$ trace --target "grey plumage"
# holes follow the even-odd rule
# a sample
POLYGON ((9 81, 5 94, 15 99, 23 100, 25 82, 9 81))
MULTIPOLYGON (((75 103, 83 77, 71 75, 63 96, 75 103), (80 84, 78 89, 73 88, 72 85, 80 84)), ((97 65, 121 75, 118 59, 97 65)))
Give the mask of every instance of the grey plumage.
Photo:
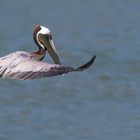
POLYGON ((31 80, 38 79, 39 79, 43 77, 48 77, 55 76, 68 73, 68 72, 77 71, 81 71, 89 67, 93 62, 95 58, 95 55, 94 58, 83 66, 82 66, 78 68, 74 68, 72 67, 55 64, 51 64, 44 62, 36 60, 35 57, 32 56, 32 53, 24 52, 15 52, 17 53, 13 53, 4 57, 0 58, 0 73, 1 77, 11 79, 17 79, 26 80, 33 79, 31 80))
POLYGON ((51 33, 49 29, 45 27, 41 26, 37 26, 34 31, 33 34, 34 41, 39 48, 40 49, 36 52, 27 52, 21 51, 15 52, 0 58, 0 76, 4 78, 12 79, 29 80, 39 79, 43 77, 48 77, 60 75, 75 71, 82 71, 86 69, 92 65, 96 57, 95 55, 90 61, 83 65, 77 68, 66 66, 61 65, 61 63, 57 54, 56 49, 54 43, 52 39, 51 33), (42 62, 41 60, 45 57, 46 53, 47 52, 48 52, 53 60, 54 62, 54 64, 50 64, 46 62, 42 62))

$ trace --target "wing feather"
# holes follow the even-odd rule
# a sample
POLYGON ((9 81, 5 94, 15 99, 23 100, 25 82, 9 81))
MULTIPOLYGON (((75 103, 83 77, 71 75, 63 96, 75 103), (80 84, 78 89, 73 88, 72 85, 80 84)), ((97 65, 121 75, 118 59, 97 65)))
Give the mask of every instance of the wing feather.
POLYGON ((10 79, 19 79, 23 80, 32 79, 39 79, 43 77, 48 77, 60 75, 68 72, 74 71, 74 68, 72 67, 65 66, 54 64, 49 64, 44 62, 32 60, 26 60, 22 62, 15 66, 11 68, 10 67, 5 71, 3 76, 2 77, 10 79))
POLYGON ((4 78, 11 79, 29 80, 39 79, 43 77, 48 77, 60 75, 70 72, 75 71, 82 71, 90 67, 93 63, 96 57, 95 55, 92 59, 85 64, 77 68, 55 64, 50 64, 45 62, 34 60, 35 59, 24 58, 16 57, 18 58, 12 57, 14 58, 10 61, 6 61, 2 59, 0 59, 0 76, 4 78), (10 62, 11 63, 6 63, 6 62, 10 62))

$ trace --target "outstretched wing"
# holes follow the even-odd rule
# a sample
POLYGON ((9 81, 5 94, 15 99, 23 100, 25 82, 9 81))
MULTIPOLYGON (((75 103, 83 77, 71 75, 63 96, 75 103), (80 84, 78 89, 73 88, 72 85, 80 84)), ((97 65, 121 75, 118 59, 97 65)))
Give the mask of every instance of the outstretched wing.
POLYGON ((10 79, 19 79, 23 80, 32 79, 39 79, 43 77, 49 77, 58 75, 72 71, 73 71, 73 68, 71 67, 64 66, 53 64, 49 64, 44 62, 31 60, 26 60, 28 61, 24 61, 20 63, 14 67, 10 68, 10 67, 5 71, 2 77, 10 79))
POLYGON ((69 72, 76 71, 81 71, 86 69, 91 66, 94 61, 94 60, 96 56, 94 56, 91 60, 82 66, 75 68, 67 66, 60 65, 54 64, 50 64, 43 62, 30 59, 23 61, 14 66, 10 67, 9 67, 5 70, 3 75, 2 76, 2 77, 10 79, 20 79, 22 80, 39 79, 43 77, 48 77, 60 75, 65 74, 69 72))

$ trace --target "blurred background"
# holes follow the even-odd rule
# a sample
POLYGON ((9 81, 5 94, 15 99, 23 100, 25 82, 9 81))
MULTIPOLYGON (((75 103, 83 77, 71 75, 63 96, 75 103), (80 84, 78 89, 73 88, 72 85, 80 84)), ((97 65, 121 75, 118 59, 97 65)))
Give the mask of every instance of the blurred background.
MULTIPOLYGON (((75 0, 25 0, 2 0, 0 6, 0 55, 1 57, 9 53, 20 50, 29 51, 34 51, 38 49, 34 43, 32 37, 32 33, 36 24, 40 24, 49 27, 52 33, 53 38, 62 63, 71 66, 78 66, 89 60, 93 55, 97 55, 96 61, 92 67, 85 71, 80 73, 72 73, 67 75, 50 78, 46 78, 35 81, 25 81, 0 79, 0 140, 41 140, 45 139, 56 140, 130 140, 139 140, 140 136, 140 91, 139 87, 140 81, 140 66, 139 62, 140 58, 140 1, 136 0, 75 0)), ((50 57, 46 56, 45 61, 51 62, 50 57)))

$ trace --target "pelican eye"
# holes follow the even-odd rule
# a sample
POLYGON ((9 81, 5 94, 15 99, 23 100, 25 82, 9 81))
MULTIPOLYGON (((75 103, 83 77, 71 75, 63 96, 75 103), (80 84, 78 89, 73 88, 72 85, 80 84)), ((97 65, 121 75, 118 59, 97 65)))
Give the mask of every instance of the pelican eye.
POLYGON ((49 34, 50 36, 50 40, 52 40, 52 36, 53 35, 49 34))
POLYGON ((46 34, 46 38, 49 40, 52 40, 52 35, 50 34, 46 34))

